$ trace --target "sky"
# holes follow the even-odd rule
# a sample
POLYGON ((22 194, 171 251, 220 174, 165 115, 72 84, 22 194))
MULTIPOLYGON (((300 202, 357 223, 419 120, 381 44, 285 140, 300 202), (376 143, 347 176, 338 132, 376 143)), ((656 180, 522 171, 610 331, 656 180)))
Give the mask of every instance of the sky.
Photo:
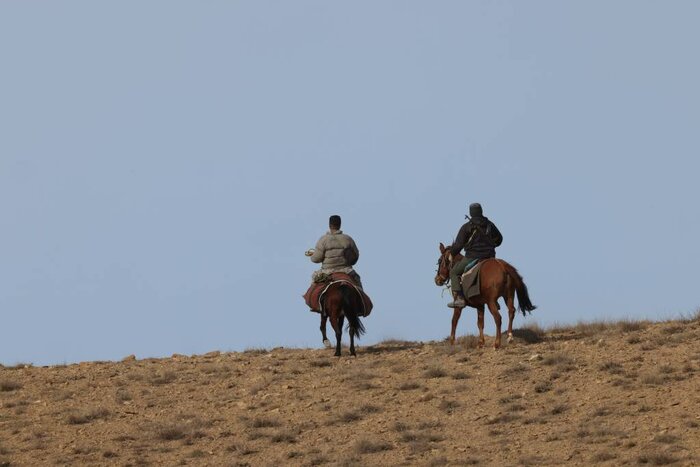
MULTIPOLYGON (((302 254, 325 233, 330 214, 342 215, 344 231, 354 238, 362 254, 356 267, 375 306, 360 346, 391 338, 424 341, 445 339, 450 327, 449 295, 433 283, 440 244, 453 241, 471 202, 480 202, 505 239, 497 254, 520 269, 537 309, 527 318, 517 315, 514 327, 606 319, 668 319, 696 311, 700 226, 696 181, 700 166, 700 63, 697 59, 699 2, 691 1, 353 1, 165 1, 1 2, 0 9, 0 363, 56 364, 90 360, 117 360, 134 353, 138 358, 274 347, 320 347, 319 317, 306 308, 302 298, 316 267, 302 254)), ((476 312, 464 312, 457 333, 476 334, 476 312)), ((494 320, 487 314, 485 332, 494 335, 494 320)))

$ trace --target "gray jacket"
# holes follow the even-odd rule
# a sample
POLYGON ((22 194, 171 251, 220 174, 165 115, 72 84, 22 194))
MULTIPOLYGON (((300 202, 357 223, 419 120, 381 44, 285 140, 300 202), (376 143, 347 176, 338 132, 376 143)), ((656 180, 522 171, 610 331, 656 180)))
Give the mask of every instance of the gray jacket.
POLYGON ((310 258, 313 263, 322 263, 322 270, 332 272, 350 267, 356 264, 359 258, 359 251, 353 239, 341 231, 329 232, 319 239, 316 245, 314 253, 310 258))

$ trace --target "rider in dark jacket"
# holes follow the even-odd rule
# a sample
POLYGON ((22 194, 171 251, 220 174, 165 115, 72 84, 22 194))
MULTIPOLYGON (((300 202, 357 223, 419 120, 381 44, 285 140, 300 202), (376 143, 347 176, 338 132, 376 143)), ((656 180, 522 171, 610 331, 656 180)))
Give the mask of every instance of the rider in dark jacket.
POLYGON ((495 257, 495 248, 501 245, 503 237, 493 222, 484 216, 481 205, 477 203, 469 205, 470 220, 461 227, 455 241, 451 247, 451 256, 456 256, 463 248, 465 252, 465 257, 454 265, 450 272, 452 290, 455 294, 455 300, 447 305, 453 308, 461 308, 467 305, 462 289, 461 276, 469 264, 477 260, 495 257))

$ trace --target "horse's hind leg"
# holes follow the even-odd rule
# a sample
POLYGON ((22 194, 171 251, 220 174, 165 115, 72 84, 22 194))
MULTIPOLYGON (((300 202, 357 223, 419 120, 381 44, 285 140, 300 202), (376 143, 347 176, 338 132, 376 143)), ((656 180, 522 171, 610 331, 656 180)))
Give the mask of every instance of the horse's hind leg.
POLYGON ((320 328, 322 335, 323 343, 326 348, 330 348, 331 344, 327 337, 326 330, 326 326, 328 317, 325 313, 321 313, 321 321, 320 328))
POLYGON ((512 326, 514 320, 516 309, 514 303, 514 294, 510 293, 506 298, 506 303, 508 310, 509 322, 508 320, 507 339, 507 343, 511 343, 513 339, 513 335, 512 326))
POLYGON ((354 329, 350 328, 349 330, 350 338, 350 353, 352 356, 356 356, 355 348, 354 343, 354 329))
POLYGON ((342 315, 337 318, 335 325, 333 326, 336 334, 336 347, 335 356, 341 356, 341 349, 342 331, 344 319, 342 315))
POLYGON ((482 348, 485 344, 485 339, 483 329, 484 331, 484 314, 485 312, 484 305, 477 306, 477 322, 479 333, 478 348, 482 348))
POLYGON ((496 326, 496 336, 494 344, 494 348, 496 349, 500 348, 501 342, 501 332, 502 318, 498 309, 498 306, 495 300, 490 300, 488 303, 489 310, 493 316, 496 326))
POLYGON ((457 325, 459 321, 462 312, 462 308, 455 308, 453 312, 453 316, 451 325, 450 344, 454 346, 457 325))

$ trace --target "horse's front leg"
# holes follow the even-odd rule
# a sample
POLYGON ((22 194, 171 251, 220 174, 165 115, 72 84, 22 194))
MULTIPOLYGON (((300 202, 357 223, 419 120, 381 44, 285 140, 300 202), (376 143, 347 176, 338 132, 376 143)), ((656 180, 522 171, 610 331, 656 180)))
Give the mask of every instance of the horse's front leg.
POLYGON ((322 335, 323 343, 326 348, 330 348, 331 344, 327 337, 326 328, 327 320, 328 318, 324 311, 322 314, 321 312, 321 321, 320 328, 322 335))
POLYGON ((484 316, 485 312, 484 305, 480 305, 477 309, 477 324, 479 332, 478 348, 482 348, 485 344, 484 329, 484 316))
POLYGON ((454 308, 451 326, 450 343, 452 345, 454 345, 456 337, 456 329, 462 312, 462 308, 454 308))

